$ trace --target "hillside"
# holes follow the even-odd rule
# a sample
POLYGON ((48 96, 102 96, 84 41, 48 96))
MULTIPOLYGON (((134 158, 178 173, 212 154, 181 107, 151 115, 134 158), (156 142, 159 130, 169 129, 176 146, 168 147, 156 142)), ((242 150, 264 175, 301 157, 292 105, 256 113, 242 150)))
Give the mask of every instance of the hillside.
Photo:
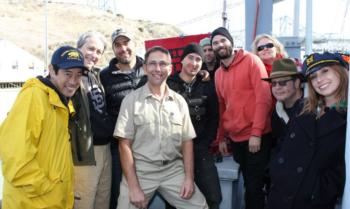
MULTIPOLYGON (((113 55, 110 40, 110 34, 117 28, 122 27, 134 33, 136 37, 136 43, 138 51, 142 51, 144 47, 144 41, 151 39, 179 36, 182 32, 173 26, 141 20, 132 20, 125 18, 121 15, 115 15, 111 13, 92 8, 82 5, 49 3, 47 8, 48 14, 48 39, 49 57, 54 49, 59 45, 68 44, 75 45, 79 35, 88 30, 97 30, 106 36, 108 43, 108 48, 100 65, 104 66, 113 55)), ((18 46, 28 51, 44 61, 45 53, 44 47, 45 43, 45 8, 43 4, 28 0, 27 3, 21 3, 13 4, 0 2, 0 39, 6 39, 14 43, 18 46)))

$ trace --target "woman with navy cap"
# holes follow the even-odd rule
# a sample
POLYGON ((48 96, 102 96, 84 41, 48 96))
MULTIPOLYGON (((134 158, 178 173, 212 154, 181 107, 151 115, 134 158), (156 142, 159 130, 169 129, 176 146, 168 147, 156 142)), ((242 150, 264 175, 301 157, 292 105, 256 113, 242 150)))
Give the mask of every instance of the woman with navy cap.
POLYGON ((347 96, 348 82, 348 63, 346 63, 340 54, 326 53, 321 54, 315 53, 307 57, 303 64, 303 68, 309 87, 308 97, 300 115, 293 120, 290 121, 289 130, 283 141, 281 146, 272 158, 270 164, 271 184, 271 188, 268 200, 268 209, 334 209, 336 202, 342 195, 345 182, 345 161, 344 157, 345 147, 346 121, 347 96))

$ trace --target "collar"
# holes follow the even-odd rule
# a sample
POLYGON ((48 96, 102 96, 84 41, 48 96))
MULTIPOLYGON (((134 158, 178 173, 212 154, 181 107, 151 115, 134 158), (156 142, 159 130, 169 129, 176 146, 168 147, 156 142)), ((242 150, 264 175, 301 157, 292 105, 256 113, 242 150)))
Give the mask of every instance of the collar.
POLYGON ((285 110, 282 102, 278 101, 277 100, 276 107, 276 112, 279 117, 280 117, 287 125, 289 121, 289 117, 285 110))
POLYGON ((144 60, 141 57, 137 56, 136 57, 136 62, 134 66, 126 73, 121 72, 121 70, 115 65, 118 64, 118 60, 115 58, 112 59, 109 64, 109 69, 110 67, 111 71, 110 73, 114 75, 119 74, 127 74, 137 71, 139 71, 140 68, 142 68, 144 60))
MULTIPOLYGON (((141 97, 144 99, 150 98, 154 98, 154 96, 150 90, 148 85, 146 82, 146 84, 142 86, 140 90, 141 90, 141 97)), ((165 90, 165 94, 164 99, 167 100, 174 100, 175 96, 174 94, 175 92, 171 90, 168 86, 167 84, 165 87, 166 88, 165 90)))
POLYGON ((68 106, 69 98, 66 97, 58 91, 58 90, 49 79, 49 77, 48 76, 44 78, 45 77, 40 76, 36 77, 44 84, 55 91, 58 95, 61 101, 66 107, 68 106))

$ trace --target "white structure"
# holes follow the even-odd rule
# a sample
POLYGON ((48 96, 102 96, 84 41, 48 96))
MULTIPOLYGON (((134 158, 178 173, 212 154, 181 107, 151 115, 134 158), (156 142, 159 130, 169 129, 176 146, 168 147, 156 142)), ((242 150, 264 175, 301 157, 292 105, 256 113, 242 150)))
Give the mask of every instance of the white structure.
MULTIPOLYGON (((20 90, 20 88, 8 88, 6 89, 0 89, 0 98, 2 98, 2 100, 0 103, 0 125, 1 125, 3 121, 4 121, 14 102, 20 90)), ((1 192, 1 187, 0 190, 1 192)), ((0 184, 1 186, 1 182, 0 184)))
POLYGON ((39 75, 43 75, 44 71, 44 62, 22 49, 18 47, 14 44, 9 41, 0 38, 0 79, 0 83, 23 82, 29 78, 38 76, 39 75))
POLYGON ((0 125, 10 110, 15 99, 23 83, 28 79, 39 75, 43 75, 44 71, 44 63, 37 58, 9 41, 2 39, 0 39, 0 91, 0 98, 3 98, 0 104, 0 125))

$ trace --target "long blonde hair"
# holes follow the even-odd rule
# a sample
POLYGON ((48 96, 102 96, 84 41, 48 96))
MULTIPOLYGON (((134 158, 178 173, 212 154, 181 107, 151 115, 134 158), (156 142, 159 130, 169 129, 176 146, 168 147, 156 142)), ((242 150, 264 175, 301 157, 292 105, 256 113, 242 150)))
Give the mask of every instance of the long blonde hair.
POLYGON ((258 54, 257 47, 258 47, 257 45, 260 40, 264 38, 269 39, 274 45, 276 49, 277 54, 282 56, 283 57, 288 57, 288 55, 284 48, 283 44, 278 41, 277 38, 274 37, 270 35, 266 34, 261 34, 257 36, 256 37, 253 42, 251 48, 252 48, 252 52, 257 55, 258 54))
MULTIPOLYGON (((329 65, 336 73, 340 80, 339 84, 340 84, 337 89, 335 94, 337 99, 336 108, 339 109, 340 103, 343 102, 347 102, 348 84, 348 70, 344 67, 340 65, 336 64, 332 64, 334 65, 329 65)), ((308 97, 305 102, 303 109, 300 114, 309 113, 317 113, 317 107, 322 109, 326 106, 325 105, 324 97, 320 95, 317 93, 312 85, 310 77, 307 78, 308 86, 308 97)))

